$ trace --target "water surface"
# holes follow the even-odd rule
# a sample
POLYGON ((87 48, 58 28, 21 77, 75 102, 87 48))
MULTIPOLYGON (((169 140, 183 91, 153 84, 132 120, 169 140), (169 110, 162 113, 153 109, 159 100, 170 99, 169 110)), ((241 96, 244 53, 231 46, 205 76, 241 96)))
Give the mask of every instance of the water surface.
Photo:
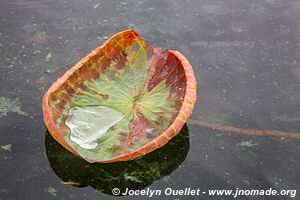
MULTIPOLYGON (((64 184, 62 178, 65 172, 57 172, 57 167, 60 163, 54 163, 46 157, 47 138, 46 129, 42 120, 41 101, 42 95, 53 82, 81 58, 100 45, 113 34, 127 28, 134 28, 150 44, 164 48, 179 50, 187 57, 193 66, 198 83, 198 99, 192 118, 227 124, 238 127, 253 129, 274 129, 295 132, 300 132, 300 13, 300 2, 296 0, 266 0, 243 1, 233 0, 222 1, 218 0, 204 1, 200 0, 180 1, 140 1, 52 0, 13 0, 0 2, 0 104, 3 108, 0 120, 0 146, 11 145, 11 151, 0 149, 0 200, 24 199, 116 199, 99 188, 87 186, 88 184, 77 185, 64 184)), ((175 189, 198 188, 202 190, 243 188, 248 189, 297 189, 300 193, 300 141, 274 137, 245 136, 189 125, 189 146, 185 146, 183 159, 177 162, 165 173, 144 185, 146 188, 163 190, 170 187, 175 189)), ((164 199, 192 199, 192 197, 171 197, 163 196, 164 199)), ((89 182, 90 176, 81 175, 81 182, 89 182)), ((140 197, 125 196, 117 199, 140 199, 140 197)), ((73 179, 71 171, 67 179, 73 179)), ((257 199, 249 196, 242 199, 257 199)), ((260 199, 275 199, 269 196, 260 199)), ((207 195, 201 199, 210 199, 207 195)), ((157 196, 151 199, 162 199, 157 196)), ((94 179, 100 179, 97 174, 94 179)), ((298 194, 294 199, 300 199, 298 194)))

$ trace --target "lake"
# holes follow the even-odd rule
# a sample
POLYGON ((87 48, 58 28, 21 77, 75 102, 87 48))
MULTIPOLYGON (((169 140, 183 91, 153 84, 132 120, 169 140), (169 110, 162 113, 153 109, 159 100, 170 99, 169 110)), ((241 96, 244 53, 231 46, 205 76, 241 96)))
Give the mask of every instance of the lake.
MULTIPOLYGON (((47 0, 12 0, 0 2, 0 141, 0 200, 29 199, 125 199, 233 199, 233 196, 208 196, 207 190, 226 189, 267 190, 271 188, 278 190, 300 190, 300 140, 281 137, 245 135, 187 124, 179 135, 162 148, 139 159, 133 161, 110 164, 89 164, 66 151, 49 135, 42 119, 43 115, 41 108, 42 96, 53 82, 89 52, 99 46, 115 33, 130 28, 136 30, 146 42, 156 47, 178 50, 185 55, 193 67, 198 85, 198 98, 191 118, 241 128, 259 130, 277 130, 300 133, 300 0, 256 0, 250 1, 222 0, 148 1, 47 0), (133 190, 130 195, 119 197, 113 195, 113 188, 118 188, 122 193, 129 189, 133 190), (190 190, 197 190, 201 193, 192 195, 190 190), (156 193, 150 197, 151 190, 156 193)), ((283 196, 239 196, 235 199, 300 199, 299 193, 293 198, 289 195, 283 196)))

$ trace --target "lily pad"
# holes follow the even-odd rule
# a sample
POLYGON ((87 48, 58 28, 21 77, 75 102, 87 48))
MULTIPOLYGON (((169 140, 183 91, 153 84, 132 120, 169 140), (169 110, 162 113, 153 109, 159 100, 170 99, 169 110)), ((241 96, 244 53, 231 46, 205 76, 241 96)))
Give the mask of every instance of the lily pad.
POLYGON ((164 145, 178 133, 191 114, 196 98, 196 83, 193 71, 191 66, 183 55, 176 51, 169 50, 165 51, 148 45, 132 30, 126 30, 113 36, 100 47, 94 50, 68 71, 51 86, 44 96, 43 103, 44 121, 51 135, 67 149, 73 153, 82 157, 90 162, 112 162, 128 160, 142 156, 164 145))

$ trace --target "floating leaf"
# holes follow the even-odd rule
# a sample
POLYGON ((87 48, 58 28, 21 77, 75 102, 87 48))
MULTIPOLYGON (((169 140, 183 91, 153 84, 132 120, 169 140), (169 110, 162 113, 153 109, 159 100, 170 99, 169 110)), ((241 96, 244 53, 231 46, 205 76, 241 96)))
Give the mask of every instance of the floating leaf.
POLYGON ((37 32, 37 33, 27 40, 25 41, 28 42, 33 42, 42 43, 47 42, 49 37, 46 33, 47 32, 37 32))
POLYGON ((177 134, 191 114, 196 97, 196 83, 192 68, 184 56, 178 52, 169 50, 164 51, 149 46, 132 30, 126 30, 115 35, 102 46, 93 51, 67 72, 58 81, 53 84, 44 96, 43 103, 44 120, 51 134, 67 149, 91 162, 111 162, 127 160, 142 156, 164 145, 177 134))
POLYGON ((69 185, 79 186, 81 184, 79 182, 67 181, 66 182, 62 182, 62 184, 69 185))

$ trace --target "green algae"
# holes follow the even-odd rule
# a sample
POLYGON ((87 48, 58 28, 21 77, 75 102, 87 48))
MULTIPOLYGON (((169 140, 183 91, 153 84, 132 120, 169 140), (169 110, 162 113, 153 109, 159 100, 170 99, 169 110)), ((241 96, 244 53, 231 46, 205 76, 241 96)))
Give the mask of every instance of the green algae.
POLYGON ((238 146, 243 147, 253 147, 258 146, 258 143, 254 142, 251 140, 249 141, 243 141, 238 144, 238 146))
POLYGON ((21 109, 20 102, 18 98, 14 99, 10 99, 5 97, 0 97, 0 118, 6 116, 8 112, 13 112, 18 114, 21 115, 27 116, 27 113, 23 112, 21 109))
POLYGON ((49 187, 45 189, 50 195, 51 193, 51 195, 56 197, 57 195, 56 196, 57 190, 56 189, 50 186, 49 187))
POLYGON ((52 57, 52 53, 50 52, 46 55, 45 60, 46 62, 50 62, 50 61, 52 57))
POLYGON ((0 146, 3 151, 6 151, 11 152, 12 150, 12 145, 10 144, 5 144, 7 145, 2 145, 0 146))

